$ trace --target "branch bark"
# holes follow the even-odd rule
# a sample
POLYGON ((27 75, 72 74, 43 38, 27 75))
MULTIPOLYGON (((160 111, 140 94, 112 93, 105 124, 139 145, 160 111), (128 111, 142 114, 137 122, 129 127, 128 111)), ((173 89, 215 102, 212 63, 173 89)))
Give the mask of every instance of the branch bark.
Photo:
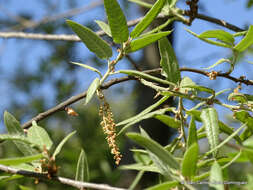
POLYGON ((60 183, 68 185, 79 189, 84 188, 88 188, 100 190, 126 190, 126 189, 114 187, 104 184, 98 184, 85 182, 77 181, 68 178, 60 177, 54 177, 51 179, 48 178, 46 174, 34 172, 22 170, 17 169, 3 165, 0 165, 0 170, 10 174, 17 174, 28 177, 33 177, 42 180, 52 180, 60 182, 60 183))

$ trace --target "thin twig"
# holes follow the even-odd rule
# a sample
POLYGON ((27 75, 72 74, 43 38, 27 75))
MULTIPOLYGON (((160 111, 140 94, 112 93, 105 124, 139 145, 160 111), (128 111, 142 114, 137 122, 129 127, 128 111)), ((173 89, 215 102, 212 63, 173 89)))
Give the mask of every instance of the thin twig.
MULTIPOLYGON (((84 188, 89 188, 101 190, 126 190, 126 189, 114 187, 104 184, 98 184, 85 182, 77 181, 68 178, 60 177, 53 177, 51 180, 57 181, 63 184, 65 184, 79 189, 84 188)), ((49 180, 47 176, 47 174, 40 173, 28 171, 16 169, 14 168, 2 165, 0 165, 0 170, 6 172, 6 173, 24 175, 22 176, 31 177, 37 178, 41 180, 49 180)))
POLYGON ((141 71, 141 70, 135 61, 131 56, 127 54, 126 56, 125 54, 125 56, 136 70, 141 71))
MULTIPOLYGON (((63 111, 66 107, 86 97, 87 93, 86 91, 70 98, 54 107, 46 111, 39 114, 27 122, 22 125, 22 128, 28 128, 32 125, 32 121, 34 121, 38 122, 59 111, 63 111)), ((111 80, 107 82, 103 85, 102 84, 101 89, 107 89, 112 86, 119 83, 131 80, 138 80, 138 78, 131 76, 125 76, 127 77, 116 78, 111 80)), ((217 72, 217 77, 221 77, 226 78, 235 82, 243 83, 247 85, 253 85, 253 81, 244 79, 243 77, 237 78, 231 76, 227 74, 217 72)), ((208 77, 209 72, 191 68, 187 68, 183 67, 184 68, 180 68, 180 71, 194 72, 195 73, 201 74, 207 77, 208 77)), ((148 74, 156 74, 161 72, 161 68, 157 68, 157 69, 142 71, 148 74)))

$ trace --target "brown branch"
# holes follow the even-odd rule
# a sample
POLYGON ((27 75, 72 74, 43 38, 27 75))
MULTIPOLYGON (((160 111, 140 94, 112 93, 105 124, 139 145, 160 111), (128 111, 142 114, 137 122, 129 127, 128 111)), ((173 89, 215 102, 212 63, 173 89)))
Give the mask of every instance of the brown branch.
MULTIPOLYGON (((57 181, 63 184, 67 185, 80 189, 84 188, 88 188, 102 190, 126 190, 126 189, 114 187, 104 184, 98 184, 85 182, 77 181, 68 178, 60 177, 53 177, 51 180, 57 181)), ((21 170, 6 166, 2 165, 0 165, 0 170, 11 174, 17 174, 28 177, 33 177, 42 180, 49 180, 47 176, 47 174, 33 172, 29 171, 21 170)))
MULTIPOLYGON (((32 121, 34 121, 38 122, 59 111, 63 111, 66 107, 86 97, 87 93, 86 91, 70 98, 54 107, 46 111, 39 114, 27 122, 22 125, 22 128, 28 128, 32 125, 32 121)), ((131 76, 125 76, 127 77, 116 78, 109 81, 100 87, 102 89, 107 89, 112 86, 119 83, 131 80, 138 80, 138 78, 131 76)), ((253 81, 244 79, 244 77, 236 78, 229 75, 225 73, 221 73, 217 72, 217 77, 223 77, 238 83, 242 83, 248 85, 253 85, 253 81)), ((183 67, 184 68, 180 68, 180 71, 184 71, 197 73, 203 75, 207 77, 209 77, 209 72, 191 68, 187 68, 183 67)), ((161 72, 161 68, 157 68, 157 69, 142 71, 148 74, 156 74, 161 72)))

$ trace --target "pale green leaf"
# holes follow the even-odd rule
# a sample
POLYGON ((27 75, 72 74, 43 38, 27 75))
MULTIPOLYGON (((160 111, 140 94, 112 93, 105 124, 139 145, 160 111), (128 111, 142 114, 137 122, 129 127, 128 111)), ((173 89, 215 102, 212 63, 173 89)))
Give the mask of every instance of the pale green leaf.
MULTIPOLYGON (((205 128, 208 140, 210 147, 211 150, 215 149, 218 146, 219 142, 219 133, 218 116, 216 110, 213 108, 205 108, 207 109, 203 109, 201 113, 201 118, 205 126, 205 128)), ((217 148, 214 152, 213 150, 213 156, 216 157, 218 151, 217 148)))
POLYGON ((166 182, 153 186, 146 189, 144 190, 167 190, 172 189, 172 188, 177 186, 178 184, 179 186, 179 182, 177 181, 168 181, 170 182, 166 182))
POLYGON ((171 127, 177 129, 180 127, 181 123, 179 120, 177 120, 174 118, 167 115, 158 114, 153 117, 159 120, 165 124, 169 127, 171 127))
POLYGON ((153 34, 149 34, 144 36, 140 38, 134 39, 136 40, 131 41, 129 46, 126 50, 126 53, 129 53, 134 52, 147 46, 155 42, 164 37, 169 35, 171 32, 172 31, 169 31, 165 32, 161 32, 153 34))
POLYGON ((210 186, 215 188, 217 190, 224 190, 224 184, 222 174, 222 170, 218 163, 216 162, 215 161, 211 168, 210 175, 209 184, 210 186))
POLYGON ((134 141, 138 144, 144 147, 148 150, 154 154, 162 161, 167 164, 170 168, 179 169, 179 165, 178 163, 173 156, 160 145, 156 142, 148 138, 136 133, 128 133, 127 135, 130 139, 134 141))
POLYGON ((192 78, 190 78, 186 76, 185 78, 184 76, 180 83, 180 87, 179 92, 186 94, 190 91, 196 91, 192 88, 186 88, 186 86, 193 86, 197 85, 190 79, 192 78))
POLYGON ((225 59, 223 58, 217 61, 217 62, 210 66, 206 68, 202 68, 204 69, 208 69, 206 70, 213 68, 218 65, 225 62, 230 63, 232 62, 228 59, 225 59))
MULTIPOLYGON (((12 135, 25 136, 24 132, 20 125, 20 123, 16 120, 14 116, 13 116, 9 113, 6 110, 4 113, 4 121, 5 125, 7 128, 9 134, 12 135)), ((37 154, 39 152, 34 149, 28 144, 24 142, 14 140, 13 142, 17 147, 25 156, 37 154)))
POLYGON ((158 42, 161 59, 160 64, 164 73, 165 73, 166 77, 167 80, 173 82, 173 83, 177 83, 180 81, 181 77, 179 67, 176 56, 172 47, 169 41, 166 37, 162 37, 158 42))
POLYGON ((117 1, 118 0, 104 0, 104 5, 107 16, 108 21, 110 28, 113 40, 116 43, 122 43, 127 41, 129 36, 129 33, 127 24, 126 19, 123 12, 120 7, 120 6, 117 1))
POLYGON ((188 134, 187 143, 187 148, 189 148, 192 144, 197 143, 198 143, 197 135, 197 131, 195 122, 195 118, 196 117, 192 116, 190 122, 188 134))
POLYGON ((100 84, 100 82, 99 78, 96 78, 96 80, 95 78, 89 87, 87 91, 87 95, 85 100, 85 104, 89 104, 88 103, 92 98, 98 88, 100 84))
POLYGON ((200 34, 199 37, 202 38, 215 38, 223 42, 228 44, 232 44, 234 43, 234 39, 233 35, 223 30, 209 30, 207 31, 206 31, 200 34))
POLYGON ((74 131, 72 132, 65 137, 58 145, 55 150, 52 156, 52 159, 55 160, 55 158, 60 152, 63 146, 76 132, 77 131, 74 131))
POLYGON ((79 157, 77 165, 76 170, 75 180, 78 181, 83 181, 88 182, 89 180, 89 169, 88 164, 87 157, 83 149, 82 149, 80 154, 79 157))
POLYGON ((144 17, 136 26, 131 33, 131 37, 134 38, 138 37, 150 24, 156 17, 159 14, 163 7, 166 1, 167 0, 158 0, 152 7, 144 17))
POLYGON ((236 101, 242 103, 247 103, 247 101, 248 101, 246 96, 243 94, 238 92, 236 93, 234 92, 230 94, 229 93, 228 100, 232 101, 236 101))
POLYGON ((99 74, 99 75, 102 79, 102 75, 101 72, 97 69, 88 65, 83 64, 75 62, 69 62, 71 63, 82 67, 90 70, 95 72, 99 74))
POLYGON ((183 158, 181 169, 183 176, 184 176, 188 179, 192 179, 196 174, 197 164, 198 158, 199 148, 197 143, 193 143, 186 151, 183 158))
POLYGON ((45 129, 44 130, 41 126, 40 128, 34 120, 32 123, 32 128, 31 126, 28 130, 27 135, 28 140, 34 144, 35 144, 39 147, 42 152, 45 147, 47 150, 51 150, 50 149, 53 144, 53 143, 45 129))
POLYGON ((112 37, 111 30, 108 24, 104 22, 99 20, 95 20, 95 21, 98 25, 108 36, 112 37))
POLYGON ((97 56, 102 59, 109 59, 112 55, 112 51, 111 47, 94 32, 90 29, 84 26, 70 20, 67 20, 66 22, 79 37, 82 41, 87 47, 90 51, 96 54, 96 56, 97 56))
POLYGON ((129 0, 127 1, 133 2, 141 6, 148 8, 152 8, 153 5, 141 0, 129 0))
POLYGON ((244 51, 253 44, 253 25, 250 25, 250 26, 246 35, 234 48, 236 50, 240 52, 244 51))
POLYGON ((43 154, 37 154, 35 155, 22 157, 10 158, 4 159, 0 159, 0 164, 6 165, 10 166, 8 165, 18 165, 24 163, 29 163, 33 161, 38 160, 42 158, 43 158, 43 154))
POLYGON ((133 170, 142 171, 151 172, 158 173, 162 174, 158 168, 153 164, 154 165, 146 165, 148 166, 141 164, 143 163, 136 163, 134 164, 124 165, 119 167, 119 169, 126 170, 133 170))
POLYGON ((20 190, 33 190, 33 188, 28 187, 21 185, 19 185, 20 190))

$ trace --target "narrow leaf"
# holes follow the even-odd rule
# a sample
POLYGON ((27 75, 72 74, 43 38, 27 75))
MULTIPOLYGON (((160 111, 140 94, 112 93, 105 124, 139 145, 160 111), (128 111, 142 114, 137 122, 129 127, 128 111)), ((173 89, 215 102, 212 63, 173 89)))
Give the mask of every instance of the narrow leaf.
MULTIPOLYGON (((201 113, 201 118, 205 126, 205 128, 208 140, 211 150, 215 149, 218 146, 219 142, 219 133, 218 116, 216 110, 213 108, 205 108, 207 109, 203 109, 201 113)), ((218 149, 217 151, 217 148, 214 152, 213 150, 213 156, 216 157, 218 149)))
POLYGON ((223 58, 217 61, 217 62, 210 66, 206 68, 202 68, 204 69, 208 69, 206 70, 213 68, 218 65, 225 62, 230 63, 232 62, 228 59, 225 59, 223 58))
POLYGON ((178 163, 173 156, 160 145, 156 142, 146 137, 141 136, 140 134, 134 133, 128 133, 127 135, 130 139, 134 141, 138 144, 144 147, 150 151, 154 154, 161 160, 169 166, 170 168, 179 169, 179 165, 178 163))
POLYGON ((179 67, 176 56, 172 47, 169 41, 166 37, 164 37, 158 41, 159 48, 161 59, 160 64, 164 73, 165 73, 166 77, 167 80, 173 82, 173 83, 177 83, 180 81, 181 77, 179 67))
POLYGON ((104 22, 99 20, 95 20, 95 21, 98 25, 108 36, 112 37, 111 30, 109 26, 109 25, 104 22))
POLYGON ((193 86, 197 85, 190 79, 192 78, 190 78, 186 76, 185 78, 184 76, 180 83, 180 88, 179 92, 186 94, 190 91, 196 91, 192 88, 186 88, 186 86, 193 86))
POLYGON ((182 171, 181 169, 183 176, 184 176, 188 179, 192 179, 196 174, 197 164, 199 149, 199 148, 197 143, 193 143, 187 150, 184 155, 182 163, 182 171))
MULTIPOLYGON (((4 121, 5 125, 7 128, 9 134, 14 135, 25 136, 24 132, 20 125, 20 123, 16 120, 14 116, 13 116, 9 113, 6 110, 4 113, 4 121)), ((18 141, 13 141, 14 143, 17 147, 25 156, 37 154, 38 152, 29 145, 26 143, 18 141)))
POLYGON ((244 51, 253 44, 253 25, 251 25, 248 30, 247 34, 246 35, 234 48, 236 50, 240 52, 244 51))
POLYGON ((127 1, 133 2, 141 6, 148 8, 152 8, 153 5, 145 2, 141 0, 129 0, 127 1))
POLYGON ((199 37, 202 38, 215 38, 219 40, 228 44, 232 44, 234 43, 234 39, 233 35, 223 30, 209 30, 207 31, 206 31, 200 34, 199 37))
POLYGON ((71 63, 82 67, 90 70, 95 72, 99 74, 99 75, 102 79, 102 75, 101 72, 97 69, 88 65, 83 64, 75 62, 69 62, 71 63))
POLYGON ((97 77, 96 80, 95 78, 89 87, 87 91, 87 95, 86 97, 85 104, 89 104, 88 103, 92 98, 94 94, 98 88, 100 84, 100 81, 97 77))
POLYGON ((32 125, 33 126, 28 129, 27 136, 28 140, 34 144, 39 145, 37 146, 41 148, 39 149, 43 151, 43 150, 45 146, 47 150, 51 150, 50 149, 53 144, 53 143, 45 129, 42 129, 44 128, 38 126, 35 121, 33 121, 32 125))
POLYGON ((152 7, 149 11, 144 17, 136 26, 131 33, 131 37, 134 38, 138 37, 150 24, 156 17, 159 14, 163 7, 166 1, 167 0, 158 0, 152 7))
POLYGON ((18 165, 24 163, 29 163, 33 161, 38 160, 42 158, 43 158, 43 154, 37 154, 35 155, 23 157, 10 158, 4 159, 0 159, 0 164, 7 165, 18 165))
POLYGON ((165 190, 172 189, 172 188, 177 186, 178 184, 179 186, 179 182, 177 181, 168 181, 170 182, 166 182, 150 187, 145 190, 165 190))
POLYGON ((177 129, 180 127, 181 123, 179 120, 177 120, 174 118, 167 115, 157 114, 159 115, 156 115, 153 117, 159 120, 165 124, 169 127, 171 127, 177 129))
POLYGON ((52 157, 55 161, 55 158, 60 152, 63 146, 76 132, 77 131, 74 131, 69 134, 59 143, 54 152, 52 157))
POLYGON ((125 165, 119 167, 119 169, 126 170, 133 170, 142 171, 151 172, 158 173, 162 174, 158 168, 154 165, 150 165, 148 166, 144 165, 141 163, 137 163, 133 164, 125 165))
POLYGON ((134 52, 147 46, 155 42, 164 37, 169 35, 171 32, 172 31, 169 31, 165 32, 161 32, 153 34, 148 34, 142 37, 135 40, 131 41, 129 46, 126 50, 126 53, 129 53, 134 52))
POLYGON ((215 188, 217 190, 224 190, 224 186, 222 174, 222 170, 218 163, 216 162, 215 161, 211 168, 210 175, 209 184, 210 186, 215 188))
POLYGON ((87 47, 90 51, 96 54, 96 56, 97 56, 102 59, 109 59, 112 55, 112 50, 110 46, 95 33, 90 29, 77 23, 70 20, 67 20, 66 22, 79 37, 82 41, 87 47))
POLYGON ((34 190, 32 188, 21 185, 19 185, 20 190, 34 190))
POLYGON ((89 180, 89 171, 87 157, 83 149, 82 149, 80 154, 79 157, 77 165, 76 170, 75 180, 78 181, 84 181, 88 182, 89 180))
POLYGON ((108 21, 112 35, 114 43, 122 43, 127 41, 129 36, 129 33, 127 24, 126 19, 123 12, 120 7, 120 6, 117 1, 118 0, 104 0, 104 5, 108 20, 108 21))
POLYGON ((188 134, 187 143, 187 148, 188 148, 193 144, 198 142, 197 135, 197 133, 195 121, 195 117, 193 115, 191 118, 188 134))

